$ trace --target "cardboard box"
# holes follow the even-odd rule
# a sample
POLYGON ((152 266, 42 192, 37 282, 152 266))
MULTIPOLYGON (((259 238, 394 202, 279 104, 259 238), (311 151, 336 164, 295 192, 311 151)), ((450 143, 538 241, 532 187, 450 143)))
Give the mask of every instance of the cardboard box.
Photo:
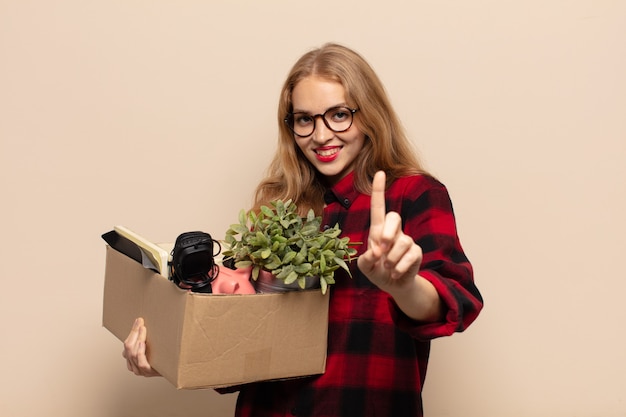
POLYGON ((222 387, 258 381, 320 374, 325 371, 329 296, 321 294, 320 290, 300 291, 276 294, 228 295, 201 294, 182 290, 161 275, 143 267, 137 262, 107 246, 103 315, 103 325, 123 342, 127 336, 136 317, 144 317, 147 329, 148 359, 152 366, 179 389, 189 389, 222 387))

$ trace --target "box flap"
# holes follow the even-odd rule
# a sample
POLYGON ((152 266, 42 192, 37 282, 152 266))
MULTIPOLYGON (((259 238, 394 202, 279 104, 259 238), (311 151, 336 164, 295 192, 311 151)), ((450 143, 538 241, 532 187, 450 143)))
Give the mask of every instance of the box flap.
POLYGON ((187 292, 178 288, 161 275, 157 274, 117 251, 107 245, 103 311, 103 326, 113 333, 120 340, 124 342, 136 317, 143 317, 148 329, 147 339, 148 359, 152 366, 170 381, 176 381, 178 361, 171 359, 179 357, 180 345, 187 292), (150 349, 150 346, 158 346, 158 349, 150 349))

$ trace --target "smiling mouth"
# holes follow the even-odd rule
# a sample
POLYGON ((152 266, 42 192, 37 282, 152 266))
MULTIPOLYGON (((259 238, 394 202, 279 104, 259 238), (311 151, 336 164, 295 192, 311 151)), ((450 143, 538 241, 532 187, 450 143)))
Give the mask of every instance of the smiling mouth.
POLYGON ((335 147, 331 148, 324 148, 316 149, 315 152, 318 155, 322 157, 330 157, 338 153, 340 149, 340 147, 335 147))

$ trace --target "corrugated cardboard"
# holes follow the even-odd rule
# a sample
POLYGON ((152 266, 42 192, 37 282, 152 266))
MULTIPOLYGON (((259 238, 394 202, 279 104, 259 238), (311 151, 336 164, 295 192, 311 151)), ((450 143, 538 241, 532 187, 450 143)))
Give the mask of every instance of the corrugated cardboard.
POLYGON ((147 329, 148 359, 153 367, 179 389, 191 389, 229 386, 258 381, 321 374, 325 371, 329 295, 323 296, 319 290, 299 291, 277 294, 225 295, 201 294, 180 289, 161 275, 144 268, 135 261, 107 246, 104 294, 103 325, 122 341, 126 338, 136 317, 144 317, 147 329))

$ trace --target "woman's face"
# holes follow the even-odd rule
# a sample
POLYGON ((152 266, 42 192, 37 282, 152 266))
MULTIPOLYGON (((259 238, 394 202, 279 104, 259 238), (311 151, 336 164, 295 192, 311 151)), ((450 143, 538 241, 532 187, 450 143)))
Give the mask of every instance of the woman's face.
MULTIPOLYGON (((364 144, 365 136, 359 129, 355 119, 349 129, 341 133, 337 133, 327 127, 321 117, 316 117, 314 121, 315 129, 311 135, 306 137, 293 136, 295 141, 310 163, 333 184, 340 180, 353 170, 355 161, 364 144)), ((311 76, 303 79, 296 84, 292 92, 293 113, 305 113, 311 116, 325 113, 329 109, 340 106, 348 107, 345 96, 345 90, 340 83, 328 80, 315 76, 311 76)))

